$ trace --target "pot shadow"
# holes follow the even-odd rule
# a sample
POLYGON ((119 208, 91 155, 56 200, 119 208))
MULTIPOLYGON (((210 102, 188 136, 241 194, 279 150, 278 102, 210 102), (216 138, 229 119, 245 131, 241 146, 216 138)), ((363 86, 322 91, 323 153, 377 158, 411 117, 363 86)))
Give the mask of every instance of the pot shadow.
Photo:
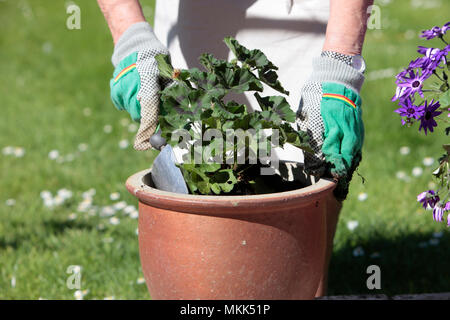
POLYGON ((364 251, 364 255, 356 257, 352 254, 355 248, 354 239, 347 241, 342 247, 334 250, 329 270, 329 286, 328 295, 380 294, 391 295, 413 293, 433 293, 450 291, 450 277, 448 271, 450 267, 450 260, 447 255, 450 250, 450 234, 445 232, 441 238, 435 238, 432 233, 422 234, 409 234, 395 239, 389 238, 380 234, 368 239, 359 245, 364 251), (366 273, 367 268, 370 264, 379 266, 381 275, 381 289, 368 290, 367 285, 367 280, 374 272, 366 273))

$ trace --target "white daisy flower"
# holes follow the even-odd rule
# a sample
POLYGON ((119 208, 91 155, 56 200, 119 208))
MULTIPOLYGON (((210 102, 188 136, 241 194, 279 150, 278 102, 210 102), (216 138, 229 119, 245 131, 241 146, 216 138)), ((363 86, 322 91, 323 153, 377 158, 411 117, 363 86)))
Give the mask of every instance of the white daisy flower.
POLYGON ((358 199, 360 201, 365 201, 368 197, 367 193, 365 193, 361 192, 360 194, 359 192, 358 199))
POLYGON ((68 199, 72 197, 73 196, 73 192, 67 189, 63 188, 63 189, 58 190, 57 195, 58 196, 62 197, 64 199, 68 199))
POLYGON ((117 192, 112 193, 110 195, 110 199, 113 201, 118 200, 120 198, 120 194, 117 192))
POLYGON ((120 221, 117 217, 112 217, 109 219, 109 223, 112 225, 117 225, 121 222, 120 221))
POLYGON ((139 214, 137 210, 136 210, 134 211, 133 211, 129 214, 130 218, 135 219, 137 219, 139 215, 139 214))
POLYGON ((44 200, 44 206, 49 207, 47 208, 51 208, 55 205, 54 202, 53 198, 47 198, 45 199, 44 200))
POLYGON ((48 157, 52 160, 57 160, 55 159, 59 158, 60 155, 58 150, 51 150, 48 155, 48 157))
POLYGON ((83 111, 84 116, 91 116, 92 112, 90 108, 84 108, 83 111))
POLYGON ((80 152, 84 152, 87 151, 88 147, 89 146, 85 143, 82 143, 78 145, 78 149, 80 152))
POLYGON ((145 279, 142 277, 141 277, 137 279, 136 282, 138 284, 144 284, 145 283, 145 279))
POLYGON ((422 175, 423 171, 424 170, 420 167, 414 167, 412 171, 412 175, 415 177, 418 177, 422 175))
POLYGON ((40 192, 40 197, 43 199, 47 199, 52 198, 52 196, 51 192, 47 190, 44 190, 40 192))
POLYGON ((125 127, 125 126, 129 126, 128 125, 130 122, 131 121, 127 118, 123 118, 120 120, 120 124, 125 127))
POLYGON ((430 157, 426 157, 423 159, 423 163, 425 167, 426 166, 428 167, 433 165, 434 163, 434 158, 430 157))
POLYGON ((112 206, 117 210, 123 210, 127 205, 125 201, 121 201, 116 203, 112 206))
POLYGON ((18 158, 23 157, 25 155, 25 151, 24 148, 20 147, 16 147, 14 150, 14 156, 18 158))
POLYGON ((103 217, 109 217, 114 215, 116 211, 113 206, 103 206, 100 212, 100 216, 103 217))
POLYGON ((14 147, 10 146, 6 146, 8 147, 4 147, 2 150, 2 154, 5 155, 12 155, 14 152, 14 147))
POLYGON ((109 134, 110 133, 112 132, 112 126, 108 124, 104 126, 103 130, 104 132, 109 134))
POLYGON ((77 218, 77 214, 76 213, 72 213, 68 216, 68 220, 71 221, 75 220, 77 218))
POLYGON ((58 195, 56 195, 53 199, 53 201, 54 205, 58 206, 64 203, 65 199, 62 197, 58 195))
POLYGON ((126 149, 129 145, 129 144, 128 140, 124 139, 118 142, 120 143, 118 144, 120 149, 126 149))
POLYGON ((408 155, 410 152, 410 148, 406 146, 402 146, 404 147, 401 147, 399 151, 401 155, 408 155))
POLYGON ((136 211, 136 210, 135 206, 131 205, 129 205, 125 207, 123 211, 124 211, 125 214, 130 214, 135 211, 136 211))
POLYGON ((6 205, 9 206, 14 206, 16 204, 16 200, 14 199, 7 199, 5 202, 6 205))
POLYGON ((348 230, 353 231, 358 227, 359 223, 359 222, 355 220, 352 220, 347 222, 347 226, 348 230))

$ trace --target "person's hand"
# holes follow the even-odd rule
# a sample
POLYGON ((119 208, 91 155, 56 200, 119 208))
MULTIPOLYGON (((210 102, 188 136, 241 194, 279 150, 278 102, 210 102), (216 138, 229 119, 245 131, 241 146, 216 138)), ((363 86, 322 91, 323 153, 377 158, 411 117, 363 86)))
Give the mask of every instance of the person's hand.
POLYGON ((354 172, 361 160, 361 153, 364 137, 364 128, 362 120, 361 100, 359 92, 364 80, 363 74, 344 62, 330 57, 320 57, 313 60, 313 72, 302 90, 297 122, 301 130, 307 131, 314 153, 305 153, 305 171, 309 174, 319 177, 329 174, 339 182, 335 191, 335 197, 340 200, 345 199, 348 192, 348 187, 354 172))
POLYGON ((135 138, 134 147, 137 150, 146 150, 151 148, 149 139, 154 132, 157 126, 159 113, 159 92, 166 83, 162 83, 159 74, 158 65, 154 57, 159 54, 169 54, 167 48, 156 38, 150 25, 146 22, 139 22, 129 27, 121 36, 115 46, 112 61, 115 68, 114 74, 110 82, 111 92, 111 98, 115 106, 120 110, 126 110, 134 121, 140 121, 139 129, 135 138))

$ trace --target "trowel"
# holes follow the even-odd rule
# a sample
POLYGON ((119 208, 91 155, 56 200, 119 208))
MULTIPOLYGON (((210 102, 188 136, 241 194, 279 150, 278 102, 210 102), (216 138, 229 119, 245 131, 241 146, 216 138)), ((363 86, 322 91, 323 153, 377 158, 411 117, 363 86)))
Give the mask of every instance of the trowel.
POLYGON ((177 193, 187 194, 189 193, 181 170, 176 165, 176 158, 172 148, 161 135, 161 131, 157 129, 156 133, 151 136, 149 141, 153 148, 161 151, 155 159, 153 163, 151 173, 153 182, 156 188, 160 190, 177 193))

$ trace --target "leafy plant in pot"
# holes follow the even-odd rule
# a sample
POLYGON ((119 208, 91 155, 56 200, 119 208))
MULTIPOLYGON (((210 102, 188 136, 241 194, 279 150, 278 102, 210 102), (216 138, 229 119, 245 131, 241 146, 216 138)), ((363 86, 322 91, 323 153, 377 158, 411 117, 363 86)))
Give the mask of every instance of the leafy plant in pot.
POLYGON ((310 150, 306 133, 294 128, 296 116, 283 96, 261 96, 258 92, 263 92, 263 83, 283 94, 288 94, 278 80, 277 69, 260 50, 249 50, 232 38, 225 38, 225 43, 237 58, 230 62, 218 59, 209 54, 202 54, 199 60, 205 69, 178 70, 172 67, 168 56, 157 56, 161 76, 172 83, 161 92, 160 125, 162 136, 171 144, 184 149, 183 162, 179 165, 191 194, 178 194, 155 189, 151 177, 151 170, 145 170, 130 177, 127 182, 127 189, 139 199, 139 238, 141 263, 151 297, 155 299, 306 299, 313 298, 323 271, 326 244, 325 211, 335 185, 333 181, 322 179, 318 181, 304 174, 299 163, 281 163, 278 169, 269 161, 274 147, 289 143, 306 151, 310 150), (253 91, 262 111, 249 112, 247 106, 230 99, 228 93, 241 94, 247 91, 253 91), (236 132, 252 133, 236 138, 236 132), (208 131, 214 133, 205 138, 208 131))

